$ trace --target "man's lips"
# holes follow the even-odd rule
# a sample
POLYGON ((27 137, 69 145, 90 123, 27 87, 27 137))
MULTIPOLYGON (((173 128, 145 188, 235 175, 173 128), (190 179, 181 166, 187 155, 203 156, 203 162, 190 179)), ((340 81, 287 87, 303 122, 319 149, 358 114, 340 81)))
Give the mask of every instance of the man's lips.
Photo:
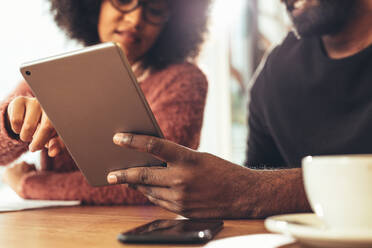
POLYGON ((125 42, 136 43, 137 43, 141 42, 141 38, 138 34, 134 32, 126 31, 115 30, 115 35, 121 40, 125 42))

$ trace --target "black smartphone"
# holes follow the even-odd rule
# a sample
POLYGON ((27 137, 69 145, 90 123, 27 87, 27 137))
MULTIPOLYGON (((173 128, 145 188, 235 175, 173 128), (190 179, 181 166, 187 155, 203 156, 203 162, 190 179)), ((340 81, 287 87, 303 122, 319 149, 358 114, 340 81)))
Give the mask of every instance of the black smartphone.
POLYGON ((210 241, 223 227, 223 221, 219 220, 200 220, 178 219, 168 220, 162 219, 164 220, 156 220, 150 223, 145 224, 127 232, 118 235, 118 241, 125 243, 204 243, 210 241))

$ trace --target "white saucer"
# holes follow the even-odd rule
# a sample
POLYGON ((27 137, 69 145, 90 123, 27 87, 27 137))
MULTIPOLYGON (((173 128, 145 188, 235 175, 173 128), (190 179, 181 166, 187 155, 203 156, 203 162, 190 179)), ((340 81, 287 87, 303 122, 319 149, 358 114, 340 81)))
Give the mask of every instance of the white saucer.
POLYGON ((314 214, 289 214, 287 215, 282 215, 269 217, 265 221, 265 227, 272 232, 285 234, 297 239, 299 243, 309 247, 336 248, 372 248, 372 230, 368 230, 360 232, 352 232, 340 230, 335 230, 327 229, 322 221, 314 214))

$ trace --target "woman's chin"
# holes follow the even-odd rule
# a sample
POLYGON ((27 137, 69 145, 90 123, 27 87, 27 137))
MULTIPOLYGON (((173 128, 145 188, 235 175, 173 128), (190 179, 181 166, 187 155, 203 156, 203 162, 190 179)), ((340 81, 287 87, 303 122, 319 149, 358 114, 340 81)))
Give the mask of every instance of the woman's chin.
POLYGON ((129 63, 132 65, 141 60, 139 58, 138 56, 131 56, 130 54, 126 53, 127 58, 129 63))

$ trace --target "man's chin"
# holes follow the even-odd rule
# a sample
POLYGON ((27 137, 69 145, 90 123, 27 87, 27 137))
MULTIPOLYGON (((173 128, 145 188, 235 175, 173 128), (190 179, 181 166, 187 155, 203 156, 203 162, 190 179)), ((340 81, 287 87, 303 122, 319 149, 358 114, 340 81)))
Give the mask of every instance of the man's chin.
POLYGON ((344 24, 342 23, 322 22, 314 23, 303 21, 301 22, 293 20, 293 21, 297 34, 301 36, 302 37, 320 37, 320 36, 336 34, 342 31, 344 24))
POLYGON ((316 6, 315 4, 306 6, 302 9, 294 10, 289 11, 290 16, 298 34, 303 37, 316 36, 320 36, 327 35, 336 34, 342 31, 352 15, 353 11, 354 2, 350 0, 322 0, 325 2, 319 2, 316 6))

